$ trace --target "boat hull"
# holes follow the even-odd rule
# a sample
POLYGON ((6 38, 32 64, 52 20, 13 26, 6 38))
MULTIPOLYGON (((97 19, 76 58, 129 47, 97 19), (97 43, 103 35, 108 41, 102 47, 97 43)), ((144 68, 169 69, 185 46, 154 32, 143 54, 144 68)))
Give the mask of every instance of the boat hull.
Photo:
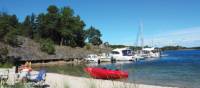
POLYGON ((97 68, 87 67, 89 68, 85 68, 85 71, 88 73, 90 73, 88 74, 94 78, 101 79, 117 79, 128 78, 128 72, 126 72, 118 70, 112 70, 101 68, 97 68))

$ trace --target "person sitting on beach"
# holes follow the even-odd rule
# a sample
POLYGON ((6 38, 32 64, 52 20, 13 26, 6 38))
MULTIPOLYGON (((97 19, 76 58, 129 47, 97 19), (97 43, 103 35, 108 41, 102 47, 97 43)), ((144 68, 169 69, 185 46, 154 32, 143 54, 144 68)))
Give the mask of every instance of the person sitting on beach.
POLYGON ((32 70, 32 68, 26 64, 24 65, 23 65, 18 69, 19 71, 19 76, 18 74, 19 78, 18 79, 22 82, 26 82, 27 78, 30 74, 30 73, 32 70))

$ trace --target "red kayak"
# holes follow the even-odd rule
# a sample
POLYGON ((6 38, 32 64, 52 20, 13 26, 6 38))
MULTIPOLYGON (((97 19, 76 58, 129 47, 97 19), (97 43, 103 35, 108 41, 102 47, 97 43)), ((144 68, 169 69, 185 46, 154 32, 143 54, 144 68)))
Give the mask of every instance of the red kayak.
POLYGON ((98 68, 88 67, 84 69, 88 74, 89 72, 89 75, 95 78, 100 79, 115 79, 128 78, 128 72, 123 71, 119 70, 112 70, 104 68, 98 68))

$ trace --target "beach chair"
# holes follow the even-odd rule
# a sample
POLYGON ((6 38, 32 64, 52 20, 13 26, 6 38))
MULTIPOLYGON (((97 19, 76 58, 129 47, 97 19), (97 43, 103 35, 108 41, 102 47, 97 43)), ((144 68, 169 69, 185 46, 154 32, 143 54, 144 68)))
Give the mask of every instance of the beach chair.
POLYGON ((1 70, 0 73, 0 85, 5 85, 8 79, 9 75, 9 70, 7 69, 5 70, 1 70))
POLYGON ((42 68, 36 76, 32 76, 28 77, 27 82, 31 82, 34 87, 41 87, 45 86, 46 74, 46 70, 43 69, 42 68))

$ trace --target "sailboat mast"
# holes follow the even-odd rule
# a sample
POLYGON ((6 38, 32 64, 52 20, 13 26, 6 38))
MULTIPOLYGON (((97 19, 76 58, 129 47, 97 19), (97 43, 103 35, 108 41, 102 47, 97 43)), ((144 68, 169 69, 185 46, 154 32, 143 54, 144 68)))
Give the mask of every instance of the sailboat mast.
POLYGON ((142 49, 144 47, 144 43, 143 32, 143 23, 141 22, 139 22, 139 29, 137 33, 136 42, 136 44, 135 45, 139 47, 139 45, 142 49))
POLYGON ((139 30, 140 38, 140 45, 143 49, 144 46, 144 42, 143 33, 143 24, 144 23, 140 22, 139 30))

